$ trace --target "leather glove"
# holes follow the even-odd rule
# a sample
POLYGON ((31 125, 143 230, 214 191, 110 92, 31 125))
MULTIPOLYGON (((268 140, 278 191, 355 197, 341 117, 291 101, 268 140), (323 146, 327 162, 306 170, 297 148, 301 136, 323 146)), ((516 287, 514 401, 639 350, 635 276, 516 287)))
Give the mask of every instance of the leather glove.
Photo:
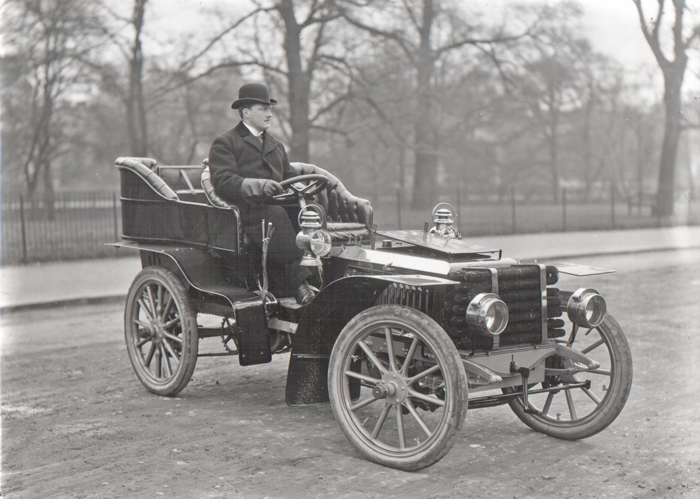
POLYGON ((264 184, 262 189, 263 197, 266 199, 271 199, 275 195, 281 194, 285 189, 277 182, 273 180, 267 180, 264 184))
POLYGON ((241 186, 241 193, 244 198, 251 202, 259 201, 261 198, 267 200, 271 199, 274 195, 282 193, 284 190, 282 186, 276 181, 268 179, 245 178, 241 186))

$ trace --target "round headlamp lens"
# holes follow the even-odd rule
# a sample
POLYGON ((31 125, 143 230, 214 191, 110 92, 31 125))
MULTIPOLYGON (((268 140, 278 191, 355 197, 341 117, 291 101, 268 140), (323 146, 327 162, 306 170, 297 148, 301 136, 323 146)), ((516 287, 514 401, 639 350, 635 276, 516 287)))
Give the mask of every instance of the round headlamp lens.
POLYGON ((596 290, 584 288, 580 288, 572 295, 567 304, 567 313, 570 319, 573 323, 587 327, 597 327, 602 323, 605 317, 607 308, 605 300, 596 290))
POLYGON ((311 250, 315 256, 320 257, 326 256, 331 251, 332 243, 330 234, 324 230, 319 230, 310 235, 310 244, 311 250))
POLYGON ((481 293, 472 300, 467 308, 466 314, 467 323, 472 327, 476 328, 478 332, 487 336, 496 336, 502 333, 506 327, 508 322, 508 309, 506 305, 496 294, 490 293, 481 293))

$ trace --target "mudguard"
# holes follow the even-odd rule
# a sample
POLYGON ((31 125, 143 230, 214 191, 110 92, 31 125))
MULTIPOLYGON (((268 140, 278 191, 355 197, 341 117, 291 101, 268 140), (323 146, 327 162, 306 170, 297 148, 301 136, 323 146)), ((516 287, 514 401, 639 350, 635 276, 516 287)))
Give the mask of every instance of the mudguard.
POLYGON ((288 372, 286 391, 286 403, 291 406, 325 403, 329 401, 327 376, 330 356, 336 340, 344 326, 357 314, 375 305, 383 291, 393 283, 422 287, 453 286, 459 282, 441 278, 418 275, 367 275, 348 277, 336 280, 323 289, 304 312, 299 323, 294 339, 288 372))

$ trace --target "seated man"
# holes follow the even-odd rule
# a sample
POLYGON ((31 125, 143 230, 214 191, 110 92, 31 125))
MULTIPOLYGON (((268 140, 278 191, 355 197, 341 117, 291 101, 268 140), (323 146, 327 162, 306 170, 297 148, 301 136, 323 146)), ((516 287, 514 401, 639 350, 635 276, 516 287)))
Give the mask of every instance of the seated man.
POLYGON ((278 182, 298 175, 290 165, 284 146, 267 132, 272 117, 271 106, 278 103, 270 98, 267 86, 257 83, 249 83, 240 87, 238 97, 231 107, 238 110, 241 120, 236 127, 217 137, 212 144, 209 155, 209 164, 213 186, 217 195, 226 201, 238 206, 246 232, 254 244, 262 246, 262 221, 271 222, 275 229, 269 244, 268 257, 271 267, 281 275, 276 276, 272 271, 274 291, 283 295, 294 294, 298 303, 306 306, 315 296, 305 280, 311 275, 308 269, 299 265, 304 253, 295 243, 296 235, 292 222, 284 207, 270 203, 273 196, 284 191, 278 182))

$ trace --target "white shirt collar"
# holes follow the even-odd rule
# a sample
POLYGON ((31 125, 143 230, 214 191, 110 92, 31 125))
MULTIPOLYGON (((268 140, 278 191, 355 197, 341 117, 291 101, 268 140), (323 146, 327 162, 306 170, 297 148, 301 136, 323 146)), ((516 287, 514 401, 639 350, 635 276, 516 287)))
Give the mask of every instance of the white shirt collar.
POLYGON ((262 138, 263 137, 261 137, 264 132, 264 130, 262 131, 258 131, 254 128, 248 125, 247 123, 243 122, 243 123, 254 136, 262 138))

